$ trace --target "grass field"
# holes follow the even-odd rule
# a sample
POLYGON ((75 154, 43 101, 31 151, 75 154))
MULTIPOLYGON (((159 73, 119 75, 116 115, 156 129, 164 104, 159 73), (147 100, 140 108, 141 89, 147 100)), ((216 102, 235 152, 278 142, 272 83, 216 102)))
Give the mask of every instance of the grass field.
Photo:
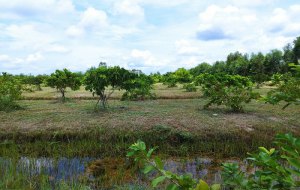
MULTIPOLYGON (((64 144, 61 148, 72 144, 78 146, 68 154, 73 155, 79 152, 83 155, 96 154, 104 154, 108 156, 118 155, 125 152, 130 143, 140 138, 153 145, 158 145, 165 141, 161 149, 163 153, 174 155, 196 154, 209 154, 221 156, 236 156, 240 154, 244 155, 248 151, 262 145, 270 146, 270 142, 276 133, 283 132, 292 132, 300 135, 300 123, 298 118, 300 111, 298 106, 290 106, 285 111, 281 109, 282 105, 275 106, 256 101, 246 105, 244 113, 233 113, 223 107, 213 107, 208 110, 201 109, 207 100, 202 98, 196 99, 171 99, 176 96, 186 97, 201 97, 201 92, 188 93, 179 87, 171 89, 165 88, 161 85, 157 85, 154 91, 163 96, 169 97, 171 100, 161 99, 145 101, 121 101, 114 99, 109 101, 109 109, 105 111, 94 111, 96 100, 69 99, 66 103, 59 103, 55 98, 57 93, 47 88, 40 92, 26 93, 24 97, 35 97, 32 99, 39 99, 39 97, 48 97, 54 100, 23 100, 19 102, 23 109, 7 113, 1 112, 0 135, 1 140, 11 141, 22 146, 31 145, 26 148, 20 148, 16 151, 28 154, 32 149, 28 147, 44 142, 53 142, 57 146, 64 144), (115 151, 105 151, 114 148, 114 144, 120 147, 115 151), (99 144, 106 146, 95 150, 99 144), (85 141, 94 141, 88 145, 85 141), (80 151, 83 142, 85 148, 80 151)), ((88 97, 89 93, 81 90, 74 92, 68 92, 67 97, 88 97)), ((45 154, 45 149, 41 152, 36 146, 33 151, 40 155, 45 154)), ((50 146, 46 153, 51 155, 56 149, 50 146)), ((259 89, 260 93, 265 93, 267 89, 259 89)), ((7 152, 6 148, 1 147, 2 153, 7 152)), ((59 148, 55 151, 59 153, 59 148)), ((120 93, 114 96, 118 97, 120 93)))
MULTIPOLYGON (((277 133, 291 132, 298 136, 300 135, 300 124, 299 120, 300 108, 294 105, 282 110, 283 103, 275 106, 259 101, 253 101, 245 106, 245 113, 234 113, 224 107, 212 107, 207 110, 202 109, 207 100, 201 97, 201 92, 185 92, 181 87, 167 88, 161 84, 157 84, 153 90, 159 99, 143 101, 119 101, 122 92, 116 92, 110 102, 107 110, 95 110, 96 101, 91 94, 82 88, 78 91, 68 91, 66 95, 69 99, 64 103, 59 102, 59 94, 53 89, 45 88, 41 91, 23 94, 24 98, 18 102, 22 109, 9 112, 0 112, 0 158, 8 160, 11 164, 7 166, 7 161, 0 161, 0 166, 4 172, 0 177, 0 188, 23 189, 21 188, 34 189, 41 187, 64 189, 84 189, 88 186, 106 187, 118 189, 147 189, 148 186, 140 188, 125 185, 135 181, 137 171, 134 166, 128 170, 125 158, 128 147, 139 139, 145 141, 148 146, 159 146, 157 152, 163 158, 172 160, 209 157, 214 160, 213 167, 219 167, 220 163, 227 159, 243 160, 248 152, 253 152, 260 146, 273 147, 272 140, 277 133), (104 176, 98 178, 99 182, 91 182, 84 175, 82 180, 72 181, 64 180, 53 183, 51 175, 39 174, 33 176, 18 172, 18 161, 25 156, 34 160, 46 157, 55 160, 63 159, 64 157, 75 158, 100 158, 100 172, 105 168, 104 176)), ((265 95, 269 89, 267 87, 255 90, 265 95)))

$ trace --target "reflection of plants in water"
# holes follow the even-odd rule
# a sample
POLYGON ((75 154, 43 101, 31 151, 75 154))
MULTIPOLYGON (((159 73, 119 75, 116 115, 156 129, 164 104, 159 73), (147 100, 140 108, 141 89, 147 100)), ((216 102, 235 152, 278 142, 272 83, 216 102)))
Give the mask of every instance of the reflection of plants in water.
POLYGON ((152 154, 156 148, 152 148, 147 151, 145 143, 141 141, 137 141, 137 142, 133 144, 128 148, 130 149, 126 156, 133 157, 135 161, 143 165, 144 169, 143 172, 146 174, 155 171, 157 172, 157 176, 153 179, 151 183, 154 188, 163 182, 168 181, 167 189, 170 190, 181 190, 179 189, 186 190, 218 190, 222 188, 219 184, 215 184, 210 187, 208 185, 205 181, 201 180, 200 179, 198 183, 195 179, 194 180, 191 174, 187 174, 179 175, 172 172, 164 169, 164 164, 160 158, 156 156, 152 160, 152 154))
MULTIPOLYGON (((290 134, 276 136, 275 144, 279 147, 279 150, 272 149, 268 150, 263 147, 259 147, 260 151, 258 154, 248 154, 251 156, 248 159, 252 164, 254 172, 250 174, 247 174, 239 169, 239 166, 235 163, 227 163, 223 164, 223 175, 224 187, 236 190, 269 189, 288 190, 300 187, 300 139, 294 137, 290 134)), ((157 148, 154 148, 147 150, 145 143, 141 141, 138 141, 131 145, 127 154, 128 157, 133 157, 136 162, 141 164, 144 168, 143 172, 147 174, 156 170, 157 176, 152 181, 152 186, 155 187, 164 182, 168 181, 167 186, 167 190, 210 190, 208 189, 214 190, 221 189, 221 185, 215 184, 210 187, 202 180, 196 181, 191 174, 187 174, 179 175, 165 169, 164 165, 161 159, 157 156, 153 158, 152 153, 157 148)))

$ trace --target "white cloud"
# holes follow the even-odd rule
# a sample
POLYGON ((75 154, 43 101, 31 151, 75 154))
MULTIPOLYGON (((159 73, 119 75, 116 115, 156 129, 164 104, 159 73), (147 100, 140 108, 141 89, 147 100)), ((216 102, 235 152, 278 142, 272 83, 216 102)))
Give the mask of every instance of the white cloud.
POLYGON ((179 40, 175 42, 175 46, 177 51, 177 54, 182 55, 187 55, 185 56, 194 55, 199 55, 200 53, 200 51, 198 47, 192 45, 190 41, 186 40, 179 40))
POLYGON ((44 57, 43 56, 40 52, 36 52, 36 53, 28 55, 26 59, 26 62, 35 62, 43 60, 44 57))

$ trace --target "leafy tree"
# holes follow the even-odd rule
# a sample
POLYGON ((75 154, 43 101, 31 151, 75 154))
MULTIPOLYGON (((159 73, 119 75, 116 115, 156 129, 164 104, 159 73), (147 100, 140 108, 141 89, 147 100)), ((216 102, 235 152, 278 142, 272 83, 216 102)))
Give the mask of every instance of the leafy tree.
POLYGON ((261 53, 257 53, 259 54, 252 54, 251 58, 250 59, 250 70, 249 74, 250 74, 252 80, 257 83, 257 89, 266 79, 267 81, 267 76, 264 72, 265 69, 264 64, 264 55, 261 53))
POLYGON ((212 65, 209 64, 205 62, 202 63, 195 67, 190 69, 190 71, 189 69, 191 75, 194 77, 195 77, 201 74, 206 73, 211 73, 211 71, 212 65))
POLYGON ((213 104, 220 105, 224 105, 232 109, 232 111, 238 112, 243 111, 242 103, 249 103, 253 99, 257 98, 260 95, 252 92, 252 84, 249 78, 236 75, 226 75, 218 74, 214 75, 210 74, 202 74, 197 77, 197 83, 202 85, 203 96, 209 98, 209 102, 203 108, 208 108, 213 104))
POLYGON ((174 73, 174 77, 175 76, 177 82, 182 83, 186 83, 191 82, 192 77, 188 70, 187 70, 183 68, 181 68, 177 69, 174 73))
POLYGON ((273 81, 276 86, 277 84, 277 88, 268 92, 267 96, 263 99, 268 103, 275 104, 277 104, 282 101, 286 102, 287 103, 283 106, 283 110, 284 109, 290 105, 293 104, 299 105, 300 103, 300 66, 298 65, 291 64, 291 66, 295 72, 293 77, 291 74, 276 75, 273 77, 273 81))
POLYGON ((133 80, 130 80, 125 83, 124 88, 127 91, 123 94, 122 99, 123 100, 140 100, 151 99, 155 99, 155 94, 151 92, 153 83, 154 83, 153 79, 151 77, 144 74, 140 74, 142 75, 136 75, 133 80))
POLYGON ((224 73, 226 73, 226 63, 223 61, 216 61, 213 65, 211 69, 211 74, 224 73))
POLYGON ((269 75, 270 76, 277 73, 281 73, 281 68, 283 67, 284 63, 283 59, 283 55, 281 51, 274 49, 276 50, 271 50, 271 52, 267 54, 266 53, 264 64, 265 69, 265 73, 269 75))
POLYGON ((77 75, 76 73, 73 73, 67 69, 62 69, 64 70, 57 70, 53 73, 50 76, 46 81, 46 85, 52 88, 55 88, 61 93, 62 97, 62 101, 65 101, 65 96, 66 88, 68 87, 72 89, 73 90, 79 90, 79 89, 81 85, 80 79, 77 75))
POLYGON ((132 80, 135 78, 136 74, 132 73, 125 69, 117 66, 113 67, 109 67, 101 66, 97 68, 92 68, 87 71, 86 74, 84 82, 85 86, 86 86, 85 89, 90 91, 95 95, 99 96, 99 98, 96 104, 96 106, 98 105, 101 100, 102 108, 106 108, 108 100, 115 90, 120 90, 125 88, 129 89, 128 85, 128 81, 132 80))
POLYGON ((169 72, 168 72, 162 76, 162 81, 165 86, 166 84, 168 88, 175 87, 177 86, 177 79, 175 75, 173 74, 175 73, 169 72))
POLYGON ((289 63, 297 63, 295 54, 293 48, 293 47, 289 42, 287 45, 283 47, 283 58, 284 62, 288 64, 289 63))
POLYGON ((156 83, 162 82, 162 74, 161 76, 160 72, 156 72, 158 73, 151 73, 150 76, 155 84, 156 83))
POLYGON ((0 75, 0 110, 3 111, 8 111, 19 108, 19 107, 15 101, 21 98, 22 89, 22 86, 20 82, 17 80, 11 75, 6 73, 2 73, 2 75, 0 75))
POLYGON ((186 83, 188 84, 184 84, 183 88, 188 92, 196 92, 197 90, 195 83, 186 83))
POLYGON ((299 62, 300 58, 300 36, 296 38, 293 43, 294 45, 293 51, 294 53, 295 58, 294 63, 296 64, 300 64, 299 62))

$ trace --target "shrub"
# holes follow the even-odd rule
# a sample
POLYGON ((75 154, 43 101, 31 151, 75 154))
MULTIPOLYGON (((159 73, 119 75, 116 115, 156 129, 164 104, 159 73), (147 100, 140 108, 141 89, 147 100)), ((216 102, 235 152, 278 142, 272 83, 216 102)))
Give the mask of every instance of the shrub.
POLYGON ((0 75, 0 110, 3 111, 8 111, 13 110, 19 108, 18 103, 17 105, 16 100, 20 99, 22 91, 22 86, 19 81, 14 78, 13 76, 6 73, 2 73, 2 75, 0 75))
POLYGON ((294 76, 292 74, 286 73, 288 74, 278 75, 278 74, 273 76, 272 79, 272 83, 277 86, 277 88, 268 92, 267 96, 263 99, 268 103, 273 104, 277 104, 281 101, 283 101, 287 103, 283 106, 283 110, 284 109, 290 105, 293 104, 299 105, 300 103, 300 66, 290 65, 295 68, 294 69, 296 72, 294 76))
POLYGON ((183 87, 187 92, 196 92, 197 90, 196 85, 193 83, 187 83, 189 84, 184 84, 183 87))
POLYGON ((227 75, 219 74, 215 75, 209 74, 202 74, 197 77, 197 83, 202 85, 202 90, 205 97, 209 98, 209 102, 203 107, 206 108, 214 104, 219 105, 224 105, 228 107, 233 111, 238 112, 243 111, 243 103, 249 103, 253 99, 258 98, 259 94, 252 92, 252 84, 249 78, 236 75, 227 75))
POLYGON ((241 171, 236 163, 227 163, 223 164, 222 168, 223 168, 222 176, 225 186, 231 189, 243 189, 247 190, 258 189, 274 189, 283 190, 296 189, 300 187, 300 183, 299 179, 300 175, 300 139, 294 137, 290 134, 283 135, 277 135, 275 142, 280 148, 278 151, 273 148, 269 150, 263 147, 259 147, 259 153, 255 154, 250 154, 248 160, 253 168, 252 169, 256 168, 254 172, 248 175, 241 171))
POLYGON ((152 88, 152 86, 154 82, 152 78, 143 74, 133 79, 135 80, 130 80, 125 83, 127 83, 125 88, 126 92, 122 95, 122 99, 120 100, 139 100, 154 99, 156 98, 155 94, 151 92, 152 88))

